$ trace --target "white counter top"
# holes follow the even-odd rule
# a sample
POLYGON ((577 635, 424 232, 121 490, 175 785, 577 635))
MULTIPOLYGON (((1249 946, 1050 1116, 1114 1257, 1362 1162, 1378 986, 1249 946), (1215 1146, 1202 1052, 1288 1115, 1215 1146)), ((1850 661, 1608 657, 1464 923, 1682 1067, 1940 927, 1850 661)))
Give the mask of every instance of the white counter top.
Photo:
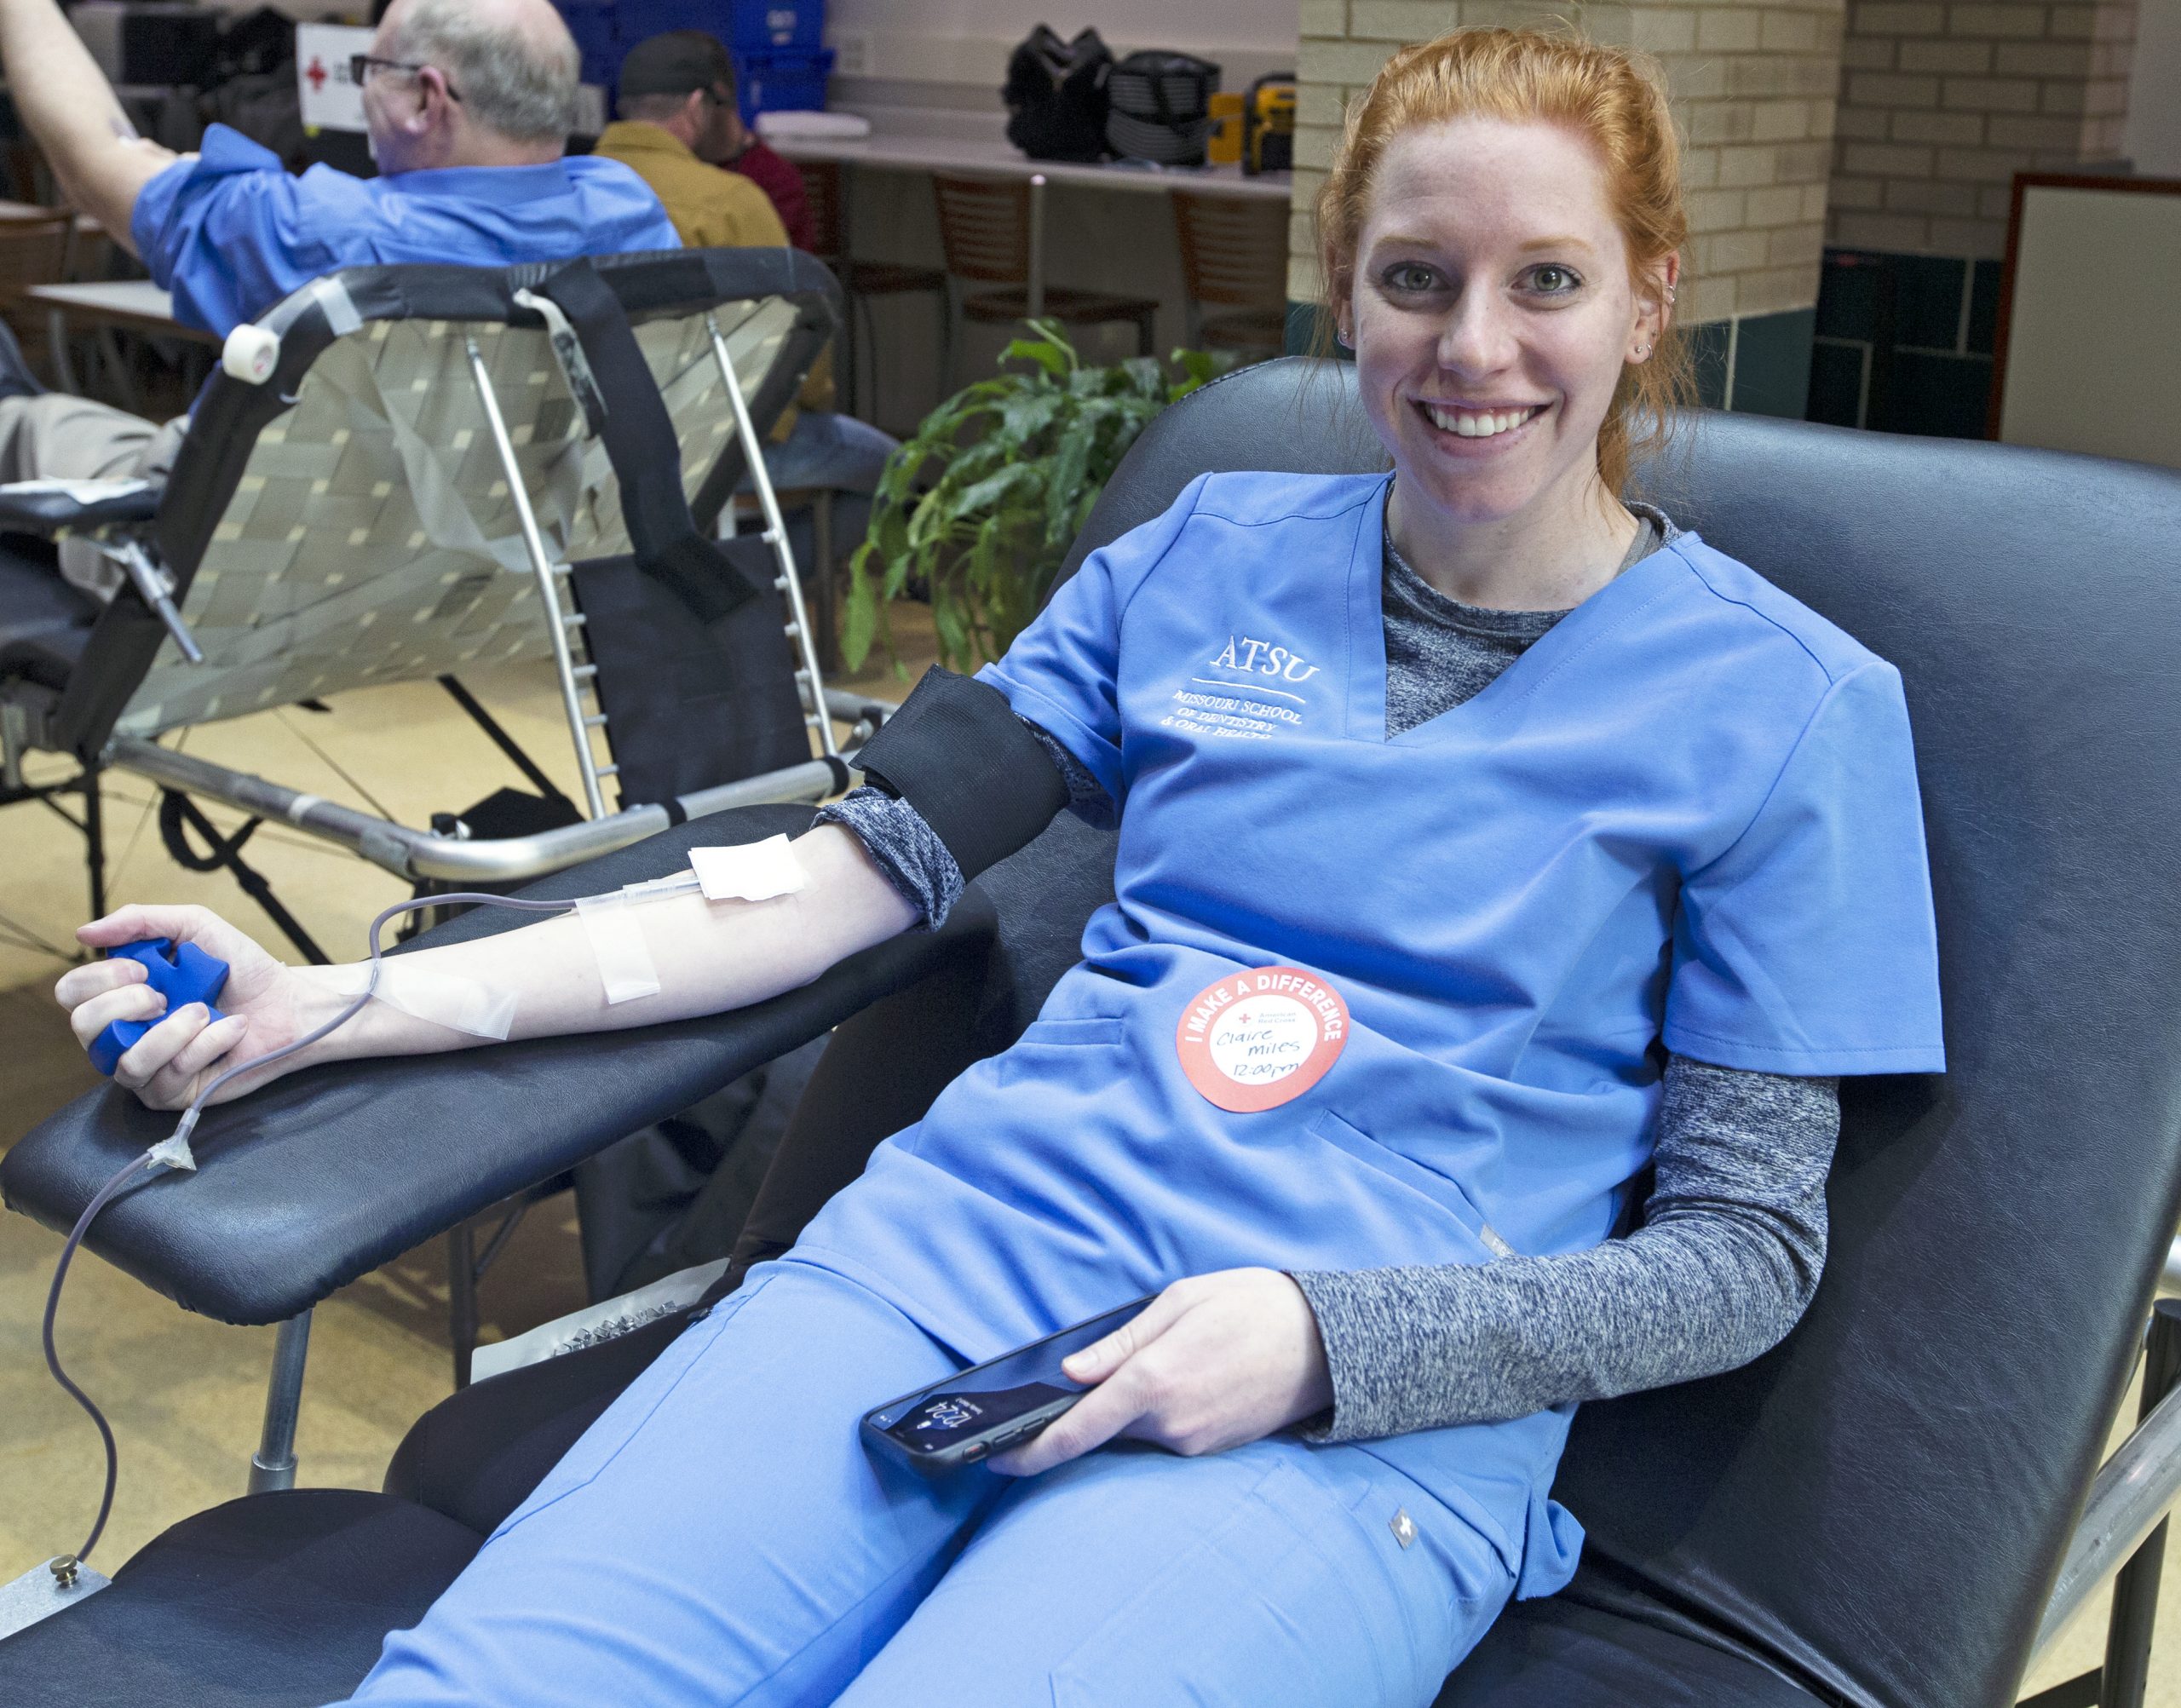
POLYGON ((1163 170, 1112 163, 1091 164, 1033 160, 1003 140, 875 129, 870 136, 856 139, 786 137, 771 140, 769 145, 790 161, 829 161, 881 170, 920 172, 945 171, 1026 178, 1040 174, 1050 183, 1081 184, 1102 189, 1163 193, 1183 188, 1210 195, 1288 202, 1292 175, 1286 172, 1246 176, 1235 166, 1163 170))

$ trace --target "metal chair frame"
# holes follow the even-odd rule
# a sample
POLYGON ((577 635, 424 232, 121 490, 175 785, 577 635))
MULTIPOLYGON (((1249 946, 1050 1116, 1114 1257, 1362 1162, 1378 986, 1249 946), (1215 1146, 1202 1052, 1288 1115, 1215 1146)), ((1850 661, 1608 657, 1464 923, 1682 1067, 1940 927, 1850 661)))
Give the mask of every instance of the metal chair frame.
POLYGON ((2149 1678, 2169 1515, 2181 1498, 2181 1240, 2177 1240, 2164 1272, 2155 1303, 2145 1332, 2143 1383, 2136 1428, 2097 1474, 2034 1638, 2033 1658, 2045 1652, 2094 1594, 2110 1581, 2113 1598, 2102 1665, 2022 1700, 2017 1708, 2143 1708, 2149 1678))
MULTIPOLYGON (((779 504, 726 333, 716 311, 704 316, 704 337, 734 417, 719 458, 696 499, 700 509, 716 509, 741 468, 748 468, 776 569, 772 587, 786 601, 784 631, 796 653, 795 684, 819 750, 812 760, 777 772, 696 791, 670 804, 638 803, 608 811, 601 785, 619 768, 596 750, 594 733, 608 732, 607 713, 596 703, 596 668, 583 648, 584 615, 562 594, 573 570, 549 548, 521 469, 515 444, 475 327, 461 331, 462 355, 517 523, 522 554, 543 610, 557 686, 582 787, 584 822, 534 835, 482 840, 411 828, 164 747, 144 734, 116 733, 66 783, 32 790, 20 784, 21 754, 37 742, 13 701, 0 722, 1 801, 92 791, 100 768, 126 768, 167 791, 220 802, 256 821, 277 818, 416 883, 507 883, 540 875, 642 839, 675 819, 765 801, 819 800, 847 780, 835 717, 856 726, 850 741, 867 734, 884 710, 863 697, 833 694, 826 687, 779 504), (739 466, 722 479, 720 464, 733 457, 739 466)), ((137 542, 138 526, 94 526, 80 528, 126 569, 141 604, 157 614, 184 659, 199 650, 175 595, 175 578, 137 542)), ((77 825, 86 835, 94 906, 103 905, 103 856, 95 809, 77 825)), ((298 938, 298 947, 315 958, 315 946, 298 938)))

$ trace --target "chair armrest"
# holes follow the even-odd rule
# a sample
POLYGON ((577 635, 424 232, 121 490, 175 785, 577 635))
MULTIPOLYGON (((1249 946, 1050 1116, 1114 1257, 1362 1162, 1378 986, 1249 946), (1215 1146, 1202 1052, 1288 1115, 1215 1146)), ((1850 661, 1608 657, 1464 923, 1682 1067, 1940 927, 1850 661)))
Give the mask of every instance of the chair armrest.
MULTIPOLYGON (((113 1201, 90 1230, 89 1247, 185 1308, 232 1324, 263 1324, 291 1318, 365 1273, 509 1194, 558 1174, 637 1128, 682 1108, 961 954, 985 954, 993 929, 990 906, 970 898, 939 933, 908 933, 842 962, 811 984, 743 1010, 632 1031, 524 1041, 432 1056, 365 1061, 307 1070, 206 1113, 193 1139, 200 1165, 196 1174, 162 1173, 113 1201)), ((107 1176, 172 1130, 175 1115, 147 1110, 129 1093, 109 1086, 80 1099, 40 1125, 0 1161, 0 1192, 8 1205, 65 1231, 107 1176)), ((702 818, 524 889, 525 896, 574 897, 683 869, 690 846, 751 841, 809 826, 809 808, 768 805, 702 818)), ((478 908, 417 939, 415 947, 490 935, 535 917, 478 908)))
POLYGON ((2033 1653, 2039 1653, 2057 1637, 2093 1594, 2132 1560, 2138 1549, 2181 1500, 2181 1389, 2175 1389, 2145 1418, 2097 1474, 2040 1624, 2033 1653))
POLYGON ((42 480, 0 484, 0 531, 49 535, 65 530, 83 532, 109 525, 149 520, 157 514, 164 487, 143 480, 42 480))

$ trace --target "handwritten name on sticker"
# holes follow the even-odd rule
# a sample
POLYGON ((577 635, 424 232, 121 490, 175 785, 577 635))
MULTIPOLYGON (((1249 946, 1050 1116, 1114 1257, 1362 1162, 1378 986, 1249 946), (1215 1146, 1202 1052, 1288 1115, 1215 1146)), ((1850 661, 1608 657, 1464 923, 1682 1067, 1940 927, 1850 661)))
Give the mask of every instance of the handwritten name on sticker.
POLYGON ((1350 1025, 1347 1009, 1339 994, 1321 979, 1293 966, 1276 966, 1237 972, 1206 987, 1188 1003, 1177 1029, 1177 1051, 1190 1084, 1216 1106, 1233 1113, 1254 1113, 1283 1105, 1306 1092, 1330 1069, 1345 1045, 1350 1025))

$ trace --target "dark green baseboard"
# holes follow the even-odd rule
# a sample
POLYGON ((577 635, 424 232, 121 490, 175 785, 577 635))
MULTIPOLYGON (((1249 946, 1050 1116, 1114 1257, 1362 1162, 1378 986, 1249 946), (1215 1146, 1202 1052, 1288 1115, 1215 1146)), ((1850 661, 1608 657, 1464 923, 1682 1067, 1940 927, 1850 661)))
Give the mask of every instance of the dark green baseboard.
POLYGON ((1700 400, 1707 407, 1796 419, 1804 417, 1808 397, 1816 310, 1810 308, 1706 323, 1689 329, 1695 359, 1700 400))
POLYGON ((1997 261, 1867 250, 1828 250, 1822 268, 1807 418, 1833 424, 1936 436, 1982 438, 1986 433, 2000 273, 1997 261))

